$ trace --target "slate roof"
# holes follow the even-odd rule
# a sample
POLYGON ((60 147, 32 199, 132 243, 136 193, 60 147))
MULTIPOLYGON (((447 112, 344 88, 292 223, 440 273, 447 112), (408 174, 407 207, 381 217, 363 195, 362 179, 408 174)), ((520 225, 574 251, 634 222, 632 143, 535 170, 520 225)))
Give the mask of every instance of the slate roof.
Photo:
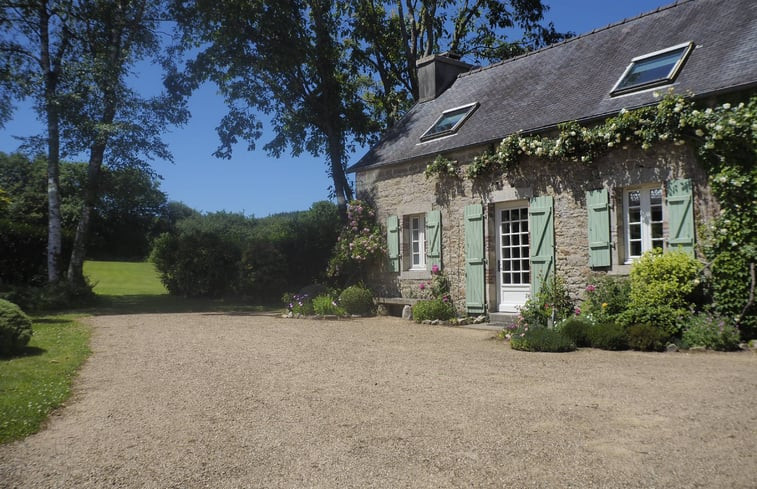
POLYGON ((349 168, 349 172, 431 156, 447 151, 497 142, 507 135, 520 131, 535 132, 555 127, 558 123, 575 120, 584 121, 606 117, 619 112, 622 108, 631 109, 655 103, 654 91, 664 91, 671 87, 678 93, 702 97, 733 91, 757 88, 757 0, 686 0, 528 54, 460 75, 451 87, 434 100, 417 104, 371 149, 355 164, 349 168), (609 93, 633 58, 693 40, 695 47, 673 83, 641 92, 611 97, 609 93), (424 142, 419 137, 433 124, 443 111, 478 101, 480 106, 454 135, 424 142))

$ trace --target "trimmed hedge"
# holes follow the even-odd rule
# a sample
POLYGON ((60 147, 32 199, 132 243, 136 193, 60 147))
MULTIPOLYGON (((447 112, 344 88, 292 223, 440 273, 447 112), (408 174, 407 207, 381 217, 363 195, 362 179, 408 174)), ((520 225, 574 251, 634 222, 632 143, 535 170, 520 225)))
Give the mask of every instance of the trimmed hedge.
POLYGON ((369 315, 372 313, 374 305, 372 292, 368 289, 358 285, 353 285, 343 290, 339 297, 339 303, 345 310, 348 314, 363 315, 369 315))
POLYGON ((573 341, 577 347, 586 347, 590 346, 590 343, 588 335, 588 331, 592 324, 586 319, 579 317, 573 317, 568 319, 559 325, 558 330, 560 332, 565 336, 573 341))
POLYGON ((592 325, 588 330, 588 337, 591 347, 608 350, 624 350, 628 348, 628 341, 625 329, 620 324, 612 323, 603 323, 592 325))
POLYGON ((32 335, 32 323, 28 316, 14 303, 0 299, 0 355, 8 355, 22 350, 28 343, 32 335))
POLYGON ((566 336, 557 330, 541 327, 531 327, 529 329, 513 334, 510 340, 511 349, 534 352, 565 352, 574 351, 576 347, 575 343, 566 336))
POLYGON ((658 328, 647 324, 638 324, 628 327, 627 332, 628 346, 634 350, 645 351, 663 351, 669 336, 658 328))

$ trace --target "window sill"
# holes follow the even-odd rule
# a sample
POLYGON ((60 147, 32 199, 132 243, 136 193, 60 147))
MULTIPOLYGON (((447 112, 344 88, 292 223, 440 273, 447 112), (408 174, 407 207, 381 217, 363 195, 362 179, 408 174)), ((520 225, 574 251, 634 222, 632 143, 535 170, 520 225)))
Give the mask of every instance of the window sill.
POLYGON ((411 269, 407 270, 400 271, 400 279, 417 280, 430 279, 432 274, 426 269, 411 269))

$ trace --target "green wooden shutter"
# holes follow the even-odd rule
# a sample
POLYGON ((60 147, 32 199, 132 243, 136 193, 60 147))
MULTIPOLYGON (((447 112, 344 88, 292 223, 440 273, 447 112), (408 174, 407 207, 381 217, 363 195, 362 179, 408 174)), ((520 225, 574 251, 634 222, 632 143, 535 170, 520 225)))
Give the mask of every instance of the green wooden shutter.
POLYGON ((393 272, 400 272, 400 255, 399 251, 400 247, 399 236, 399 220, 397 216, 388 216, 386 221, 387 233, 387 243, 389 263, 389 269, 393 272))
POLYGON ((530 198, 529 221, 531 233, 530 261, 531 265, 531 285, 533 297, 538 294, 543 283, 553 278, 554 274, 554 234, 553 211, 553 196, 543 196, 530 198))
POLYGON ((611 266, 610 212, 609 203, 609 192, 605 189, 601 189, 586 192, 586 197, 588 216, 589 258, 589 263, 590 267, 607 267, 611 266))
POLYGON ((441 270, 441 214, 439 210, 432 210, 427 213, 425 217, 426 229, 427 251, 427 267, 429 271, 436 264, 441 270))
POLYGON ((465 226, 466 279, 466 310, 468 314, 481 314, 486 312, 485 299, 485 260, 483 207, 479 204, 465 206, 464 212, 465 226))
POLYGON ((681 179, 679 180, 672 180, 667 183, 667 207, 669 226, 669 238, 668 243, 670 249, 680 249, 693 256, 694 252, 694 244, 695 238, 693 208, 693 196, 691 179, 681 179))

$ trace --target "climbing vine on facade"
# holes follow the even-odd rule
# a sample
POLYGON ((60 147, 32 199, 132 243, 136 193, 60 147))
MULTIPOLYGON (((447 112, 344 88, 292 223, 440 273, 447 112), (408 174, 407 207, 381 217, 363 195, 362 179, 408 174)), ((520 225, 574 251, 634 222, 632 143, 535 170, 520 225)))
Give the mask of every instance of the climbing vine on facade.
MULTIPOLYGON (((694 149, 707 172, 711 190, 721 206, 720 215, 701 230, 700 250, 708 262, 714 304, 719 313, 733 318, 739 324, 757 334, 757 318, 755 302, 755 265, 757 261, 757 95, 741 103, 725 103, 712 107, 700 107, 694 100, 669 92, 655 105, 632 110, 621 110, 619 114, 591 127, 572 122, 559 124, 556 136, 517 133, 505 137, 497 146, 474 157, 464 174, 469 180, 483 182, 497 178, 526 158, 542 158, 588 164, 611 151, 636 146, 645 150, 661 144, 689 145, 694 149)), ((450 170, 441 154, 426 169, 426 177, 445 174, 450 170)))

